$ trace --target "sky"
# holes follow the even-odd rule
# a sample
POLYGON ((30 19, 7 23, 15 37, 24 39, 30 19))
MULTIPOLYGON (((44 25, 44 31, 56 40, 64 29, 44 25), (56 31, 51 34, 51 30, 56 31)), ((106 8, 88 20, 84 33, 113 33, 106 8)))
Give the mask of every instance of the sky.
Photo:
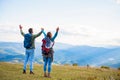
MULTIPOLYGON (((23 38, 20 34, 19 28, 19 24, 23 25, 23 30, 26 34, 28 31, 28 29, 32 27, 34 31, 34 35, 41 31, 41 27, 45 28, 45 32, 51 31, 54 36, 54 34, 58 25, 60 29, 58 35, 55 41, 56 42, 64 43, 74 45, 80 45, 99 46, 120 46, 120 0, 0 0, 0 42, 23 42, 23 38)), ((43 35, 36 39, 37 42, 41 42, 43 35)))

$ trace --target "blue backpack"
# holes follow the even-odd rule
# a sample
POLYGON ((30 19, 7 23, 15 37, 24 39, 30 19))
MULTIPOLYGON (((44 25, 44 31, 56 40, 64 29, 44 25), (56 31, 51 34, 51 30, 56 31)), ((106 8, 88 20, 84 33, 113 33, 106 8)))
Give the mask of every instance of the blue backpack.
POLYGON ((24 46, 26 49, 31 48, 32 44, 31 39, 32 41, 32 34, 28 33, 29 34, 25 34, 24 37, 24 46))

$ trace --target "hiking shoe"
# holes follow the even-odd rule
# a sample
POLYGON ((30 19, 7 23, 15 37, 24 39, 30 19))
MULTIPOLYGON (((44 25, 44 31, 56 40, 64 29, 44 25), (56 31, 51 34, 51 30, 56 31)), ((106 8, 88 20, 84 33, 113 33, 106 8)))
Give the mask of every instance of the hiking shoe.
POLYGON ((45 71, 44 76, 44 77, 48 77, 45 71))
POLYGON ((31 71, 30 70, 30 74, 34 74, 33 75, 35 74, 31 71))
POLYGON ((26 74, 26 70, 23 70, 23 74, 26 74))
POLYGON ((47 77, 50 78, 51 78, 50 74, 49 72, 47 77))

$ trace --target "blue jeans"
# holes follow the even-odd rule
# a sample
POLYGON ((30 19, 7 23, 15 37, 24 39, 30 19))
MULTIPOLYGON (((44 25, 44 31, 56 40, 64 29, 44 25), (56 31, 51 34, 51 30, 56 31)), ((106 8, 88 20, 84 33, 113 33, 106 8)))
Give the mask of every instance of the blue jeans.
POLYGON ((48 73, 52 72, 51 71, 52 58, 50 57, 43 57, 44 63, 44 72, 46 72, 47 64, 48 66, 48 73))
POLYGON ((23 69, 26 70, 26 68, 28 60, 29 60, 30 64, 30 71, 34 70, 33 69, 33 65, 34 55, 34 49, 26 49, 25 58, 23 69))

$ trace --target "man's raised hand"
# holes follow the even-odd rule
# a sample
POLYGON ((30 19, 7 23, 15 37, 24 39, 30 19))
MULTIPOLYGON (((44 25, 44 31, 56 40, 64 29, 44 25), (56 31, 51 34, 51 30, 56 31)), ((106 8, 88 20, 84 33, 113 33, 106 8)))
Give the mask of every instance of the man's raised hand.
POLYGON ((23 26, 19 25, 19 28, 22 29, 22 27, 23 26))

